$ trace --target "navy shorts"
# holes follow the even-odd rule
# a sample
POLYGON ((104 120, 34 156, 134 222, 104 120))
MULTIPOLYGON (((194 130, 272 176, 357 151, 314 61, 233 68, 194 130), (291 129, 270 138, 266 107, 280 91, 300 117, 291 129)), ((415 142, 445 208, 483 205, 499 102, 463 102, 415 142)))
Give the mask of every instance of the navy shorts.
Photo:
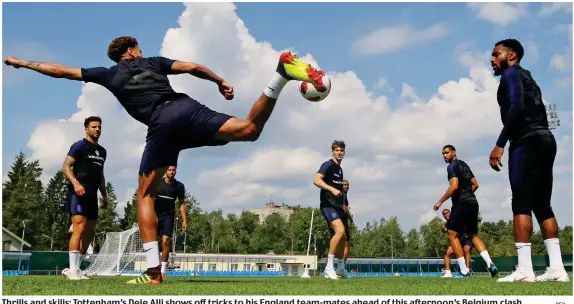
POLYGON ((335 220, 340 219, 341 219, 345 228, 345 233, 348 241, 349 239, 350 241, 350 232, 348 222, 348 217, 344 210, 342 208, 328 207, 323 207, 322 206, 321 211, 324 217, 327 222, 331 236, 331 238, 334 234, 334 230, 332 229, 330 224, 335 220))
POLYGON ((461 201, 456 205, 452 207, 451 214, 449 219, 446 224, 446 228, 449 230, 455 231, 461 235, 465 233, 470 235, 474 234, 478 234, 478 221, 479 207, 478 202, 474 201, 461 201))
POLYGON ((466 237, 460 237, 459 240, 462 247, 467 246, 469 246, 472 251, 473 245, 471 239, 466 237))
POLYGON ((180 151, 187 149, 206 146, 221 146, 226 145, 229 141, 217 140, 214 137, 216 133, 232 116, 214 111, 196 101, 186 95, 181 94, 178 98, 163 104, 153 112, 148 126, 148 130, 146 138, 146 145, 142 157, 139 174, 147 173, 155 169, 172 165, 177 165, 178 156, 180 151))
POLYGON ((162 236, 166 235, 164 236, 172 237, 173 233, 174 226, 175 216, 174 214, 165 214, 163 215, 159 215, 158 218, 158 223, 157 230, 159 235, 162 236))
POLYGON ((97 189, 90 189, 86 186, 84 195, 80 196, 76 195, 72 188, 68 190, 67 205, 68 211, 71 216, 80 215, 85 217, 89 220, 98 220, 98 204, 97 189))
POLYGON ((553 167, 557 151, 556 141, 553 135, 526 137, 517 145, 511 144, 509 148, 509 178, 512 191, 512 210, 514 215, 530 215, 534 214, 539 223, 555 216, 550 205, 553 185, 553 167))

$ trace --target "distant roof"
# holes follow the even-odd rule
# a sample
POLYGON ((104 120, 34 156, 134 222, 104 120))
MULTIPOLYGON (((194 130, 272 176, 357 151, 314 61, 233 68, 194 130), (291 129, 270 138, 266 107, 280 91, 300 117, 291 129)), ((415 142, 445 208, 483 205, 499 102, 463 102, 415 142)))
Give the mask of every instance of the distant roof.
POLYGON ((20 242, 29 247, 31 247, 31 245, 7 229, 8 228, 2 227, 3 232, 7 233, 9 235, 16 240, 20 242))
MULTIPOLYGON (((444 258, 387 258, 389 257, 384 258, 347 258, 347 264, 422 264, 420 265, 431 264, 444 263, 444 258)), ((322 264, 327 262, 327 258, 323 258, 317 263, 322 264)))

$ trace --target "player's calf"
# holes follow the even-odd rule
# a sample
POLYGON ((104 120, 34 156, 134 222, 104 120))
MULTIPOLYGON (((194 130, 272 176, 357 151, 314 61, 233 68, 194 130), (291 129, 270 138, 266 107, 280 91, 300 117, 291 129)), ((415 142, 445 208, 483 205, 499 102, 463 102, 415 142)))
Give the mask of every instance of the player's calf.
POLYGON ((251 120, 244 120, 236 118, 231 118, 226 122, 225 122, 221 128, 216 132, 215 137, 216 140, 222 140, 232 142, 242 141, 247 142, 253 142, 257 140, 260 136, 263 130, 263 126, 258 126, 251 120))

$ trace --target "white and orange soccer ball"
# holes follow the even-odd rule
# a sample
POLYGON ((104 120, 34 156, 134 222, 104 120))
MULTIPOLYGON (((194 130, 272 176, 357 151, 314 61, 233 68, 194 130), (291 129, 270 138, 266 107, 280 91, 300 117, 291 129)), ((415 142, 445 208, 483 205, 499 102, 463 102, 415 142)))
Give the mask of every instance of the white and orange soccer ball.
POLYGON ((61 273, 62 276, 67 276, 68 272, 69 272, 69 268, 64 268, 61 273))
POLYGON ((320 85, 314 85, 310 83, 306 82, 300 82, 299 87, 300 94, 307 100, 313 102, 318 102, 326 98, 329 94, 331 90, 331 82, 329 76, 323 72, 321 72, 322 74, 320 78, 320 85))

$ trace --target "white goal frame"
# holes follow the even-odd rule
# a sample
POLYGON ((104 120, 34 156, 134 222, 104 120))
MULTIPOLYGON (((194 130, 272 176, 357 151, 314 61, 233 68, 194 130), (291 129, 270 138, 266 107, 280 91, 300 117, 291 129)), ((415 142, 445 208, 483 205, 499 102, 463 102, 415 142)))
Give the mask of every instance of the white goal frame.
POLYGON ((142 242, 139 231, 138 224, 135 222, 131 229, 123 231, 106 233, 106 238, 97 255, 95 260, 88 267, 85 271, 85 275, 101 276, 138 275, 139 271, 135 270, 136 262, 141 261, 145 262, 142 242))

